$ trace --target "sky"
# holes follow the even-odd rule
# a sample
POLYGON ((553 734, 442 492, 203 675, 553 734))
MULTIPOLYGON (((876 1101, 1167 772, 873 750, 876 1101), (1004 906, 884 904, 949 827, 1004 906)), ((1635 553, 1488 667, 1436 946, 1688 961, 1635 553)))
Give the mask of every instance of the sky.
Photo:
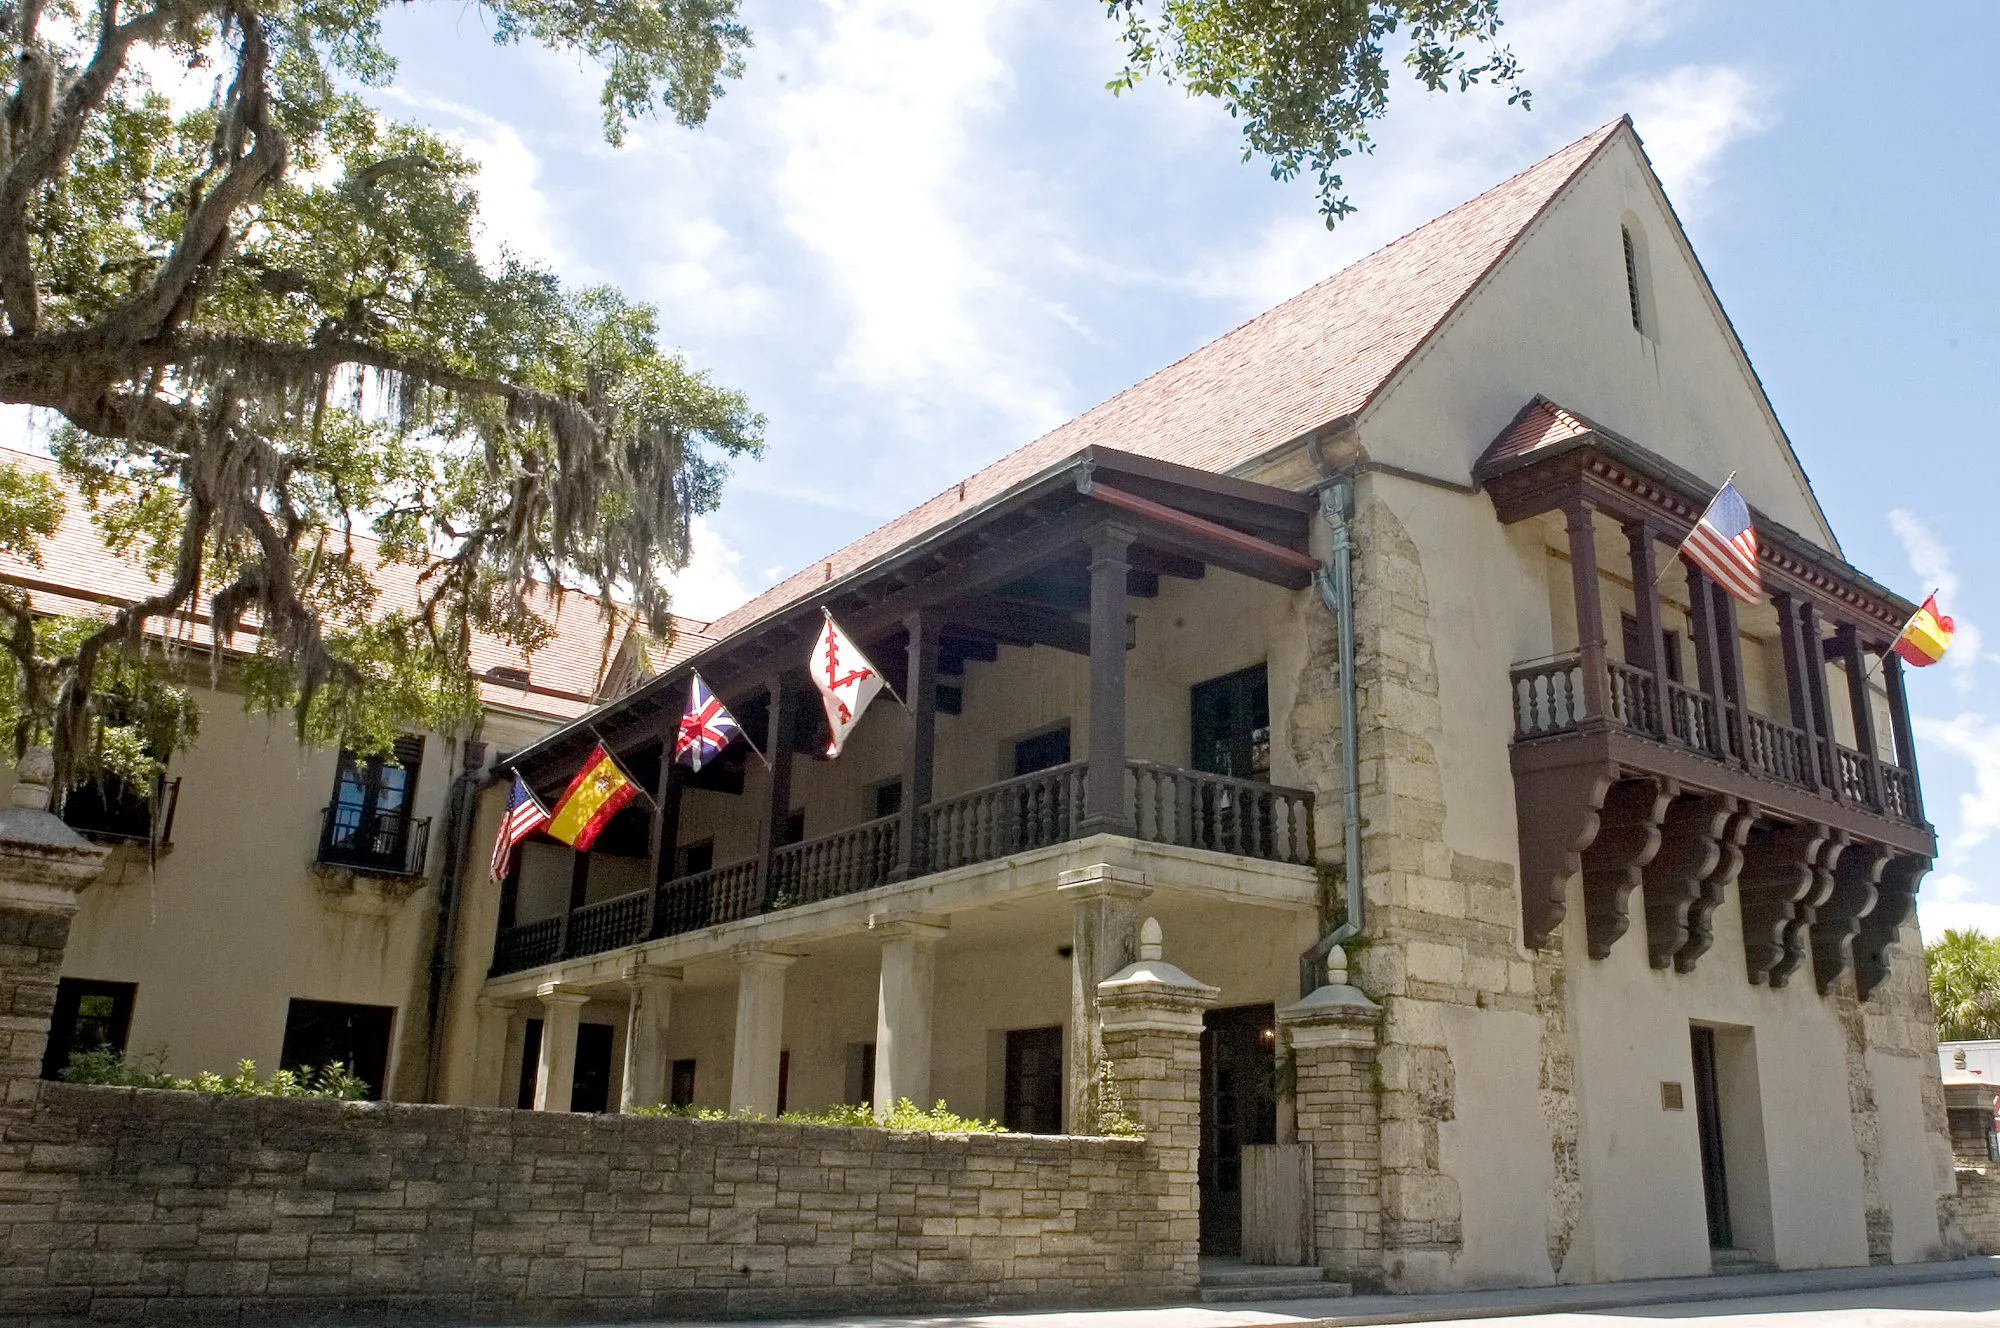
POLYGON ((1221 107, 1155 84, 1115 98, 1103 88, 1122 60, 1099 0, 744 0, 757 45, 703 129, 644 122, 615 150, 600 135, 594 72, 572 57, 495 45, 476 6, 412 6, 390 12, 386 37, 402 68, 381 106, 449 133, 481 161, 485 244, 525 252, 577 283, 607 282, 658 306, 666 340, 769 417, 765 457, 736 467, 719 511, 701 522, 676 608, 705 620, 1318 279, 1621 113, 1630 113, 1853 564, 1914 598, 1936 586, 1959 634, 1946 663, 1911 677, 1926 805, 1942 848, 1919 905, 1926 933, 1972 924, 2000 933, 2000 602, 1991 501, 2000 473, 1992 432, 2000 370, 2000 267, 1991 256, 1992 218, 2000 208, 2000 84, 1989 67, 1992 0, 1948 0, 1895 14, 1844 0, 1501 0, 1534 99, 1528 112, 1487 93, 1428 95, 1404 83, 1348 182, 1359 212, 1328 233, 1309 183, 1280 184, 1241 157, 1237 128, 1221 107))

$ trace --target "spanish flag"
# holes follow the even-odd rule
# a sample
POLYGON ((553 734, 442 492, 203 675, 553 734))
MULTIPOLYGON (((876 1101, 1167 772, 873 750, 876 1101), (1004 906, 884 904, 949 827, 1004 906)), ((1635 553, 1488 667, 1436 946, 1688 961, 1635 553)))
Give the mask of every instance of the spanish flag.
POLYGON ((1911 617, 1892 646, 1893 651, 1904 661, 1915 667, 1924 667, 1938 662, 1948 649, 1955 627, 1953 619, 1941 613, 1933 592, 1911 617))
POLYGON ((607 823, 639 791, 600 742, 593 750, 590 757, 570 783, 553 810, 544 832, 582 852, 587 851, 607 823))

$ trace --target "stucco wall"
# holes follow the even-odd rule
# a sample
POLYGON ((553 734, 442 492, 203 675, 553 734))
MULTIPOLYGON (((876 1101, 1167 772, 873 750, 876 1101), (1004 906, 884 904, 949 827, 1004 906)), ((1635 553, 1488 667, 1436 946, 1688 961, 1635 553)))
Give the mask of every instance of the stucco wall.
POLYGON ((1155 1147, 1142 1141, 922 1136, 792 1125, 242 1099, 49 1085, 32 1106, 0 1109, 0 1187, 12 1197, 3 1232, 9 1256, 0 1317, 61 1315, 123 1321, 291 1323, 329 1318, 433 1322, 550 1321, 692 1315, 1140 1302, 1188 1294, 1194 1274, 1187 1221, 1192 1177, 1162 1166, 1155 1147))

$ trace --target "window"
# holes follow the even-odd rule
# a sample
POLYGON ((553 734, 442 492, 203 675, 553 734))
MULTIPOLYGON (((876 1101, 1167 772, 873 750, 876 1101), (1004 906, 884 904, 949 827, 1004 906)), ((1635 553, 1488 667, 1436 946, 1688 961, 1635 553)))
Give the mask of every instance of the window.
MULTIPOLYGON (((1623 613, 1621 617, 1623 654, 1626 663, 1635 667, 1647 667, 1637 621, 1633 614, 1623 613)), ((1662 629, 1662 646, 1667 677, 1672 683, 1683 683, 1681 635, 1672 629, 1662 629)))
POLYGON ((1062 1074, 1063 1028, 1059 1025, 1041 1028, 1009 1030, 1006 1034, 1003 1104, 1003 1123, 1011 1130, 1022 1133, 1061 1134, 1063 1083, 1062 1074))
POLYGON ((669 1096, 669 1105, 677 1107, 693 1106, 695 1094, 696 1059, 689 1058, 674 1060, 671 1066, 669 1096))
POLYGON ((102 840, 146 843, 152 840, 157 826, 160 845, 168 843, 180 780, 156 779, 150 799, 123 776, 106 770, 70 791, 62 801, 62 820, 81 833, 102 840))
POLYGON ((1013 774, 1017 777, 1066 764, 1071 760, 1070 726, 1066 720, 1058 727, 1013 742, 1013 774))
POLYGON ((1652 290, 1647 233, 1637 217, 1627 212, 1621 223, 1621 242, 1629 316, 1633 329, 1648 339, 1657 340, 1659 333, 1658 320, 1652 290))
POLYGON ((614 1028, 611 1024, 583 1023, 578 1025, 572 1079, 571 1112, 602 1113, 608 1110, 614 1028))
POLYGON ((1190 689, 1190 765, 1200 772, 1242 778, 1267 778, 1270 769, 1267 666, 1261 664, 1196 685, 1190 689))
POLYGON ((875 1088, 876 1046, 874 1042, 848 1043, 846 1048, 843 1102, 867 1104, 872 1102, 875 1088))
POLYGON ((710 839, 681 846, 678 851, 679 855, 677 877, 693 876, 708 872, 714 865, 714 841, 710 839))
POLYGON ((1632 233, 1629 227, 1621 227, 1631 322, 1634 330, 1643 333, 1645 329, 1642 311, 1637 257, 1632 233))
POLYGON ((73 1054, 107 1049, 124 1053, 137 986, 129 983, 107 982, 64 977, 60 979, 41 1071, 43 1079, 60 1079, 73 1054))
POLYGON ((903 805, 903 786, 900 778, 877 785, 873 790, 874 818, 880 818, 890 816, 901 812, 903 805))
POLYGON ((805 811, 801 809, 790 813, 786 818, 776 847, 800 843, 805 839, 805 811))
POLYGON ((390 757, 359 758, 349 750, 341 751, 331 805, 327 809, 320 853, 321 862, 401 875, 421 873, 429 819, 411 816, 423 752, 422 737, 403 737, 395 743, 390 757))
POLYGON ((544 1021, 538 1018, 530 1018, 525 1021, 516 1107, 523 1110, 531 1110, 534 1106, 539 1073, 540 1048, 544 1021))
POLYGON ((788 1100, 790 1060, 789 1050, 782 1050, 780 1056, 779 1074, 776 1109, 776 1114, 781 1115, 787 1110, 788 1100))
POLYGON ((300 999, 291 1000, 280 1058, 281 1068, 297 1071, 315 1070, 338 1063, 368 1084, 370 1100, 382 1100, 395 1007, 300 999))

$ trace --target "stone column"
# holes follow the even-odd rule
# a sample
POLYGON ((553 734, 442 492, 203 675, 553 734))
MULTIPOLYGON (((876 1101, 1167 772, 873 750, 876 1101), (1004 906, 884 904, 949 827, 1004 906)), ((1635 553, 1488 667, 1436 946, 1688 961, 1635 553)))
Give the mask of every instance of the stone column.
POLYGON ((537 993, 544 1009, 534 1106, 537 1111, 566 1112, 570 1110, 575 1066, 576 1045, 581 1009, 591 999, 588 991, 558 983, 540 985, 537 993))
POLYGON ((621 975, 630 990, 619 1111, 628 1112, 639 1106, 665 1102, 665 1041, 669 1025, 673 993, 684 977, 680 968, 629 962, 621 975))
POLYGON ((878 1003, 873 1108, 877 1118, 885 1115, 904 1097, 921 1108, 930 1106, 931 1048, 936 943, 948 932, 943 919, 898 918, 870 919, 871 928, 883 937, 878 1003))
POLYGON ((31 749, 19 764, 11 805, 0 809, 0 1103, 26 1102, 35 1098, 71 921, 78 906, 77 894, 97 877, 108 851, 89 843, 47 810, 53 765, 47 750, 31 749))
POLYGON ((514 1010, 508 1002, 482 996, 475 1002, 474 1056, 469 1105, 486 1107, 508 1105, 502 1099, 510 1037, 510 1026, 514 1021, 514 1010))
POLYGON ((1060 874, 1057 894, 1073 901, 1072 1000, 1068 1036, 1068 1105, 1066 1129, 1085 1133, 1090 1119, 1101 1044, 1098 1021, 1098 984, 1138 958, 1139 921, 1135 903, 1151 893, 1143 873, 1102 864, 1060 874))
POLYGON ((1383 1009, 1347 982, 1345 953, 1337 946, 1329 953, 1326 982, 1300 1001, 1277 1012, 1278 1026, 1293 1063, 1296 1138, 1311 1149, 1314 1211, 1313 1244, 1317 1261, 1340 1279, 1369 1285, 1379 1281, 1382 1264, 1382 1192, 1380 1126, 1374 1079, 1383 1009))
POLYGON ((730 1109, 772 1116, 777 1113, 783 1033, 785 971, 799 956, 746 945, 734 952, 740 969, 732 1060, 730 1109))
POLYGON ((1166 1230, 1154 1247, 1170 1254, 1174 1266, 1165 1286, 1171 1290, 1189 1290, 1197 1284, 1200 1237, 1199 1183, 1201 1044, 1204 1011, 1215 1003, 1220 990, 1200 982, 1162 958, 1162 936, 1158 921, 1148 918, 1139 934, 1137 959, 1095 986, 1102 1021, 1102 1052, 1126 1111, 1136 1122, 1154 1152, 1154 1161, 1146 1183, 1159 1186, 1159 1204, 1166 1230))

